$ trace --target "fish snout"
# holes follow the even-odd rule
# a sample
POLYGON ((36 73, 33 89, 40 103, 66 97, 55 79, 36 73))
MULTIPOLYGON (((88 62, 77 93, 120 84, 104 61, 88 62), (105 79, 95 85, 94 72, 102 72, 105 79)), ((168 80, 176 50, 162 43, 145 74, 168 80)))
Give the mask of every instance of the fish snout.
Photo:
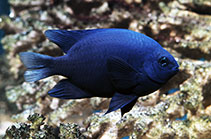
POLYGON ((173 70, 175 73, 179 72, 179 66, 177 66, 173 68, 173 70))

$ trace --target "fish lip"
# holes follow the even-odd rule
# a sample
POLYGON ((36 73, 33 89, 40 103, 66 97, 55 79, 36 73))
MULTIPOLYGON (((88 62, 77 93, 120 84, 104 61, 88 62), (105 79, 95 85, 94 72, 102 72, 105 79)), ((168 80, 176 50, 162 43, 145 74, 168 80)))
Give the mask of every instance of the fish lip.
MULTIPOLYGON (((166 83, 166 81, 158 80, 160 79, 156 80, 150 77, 150 75, 146 74, 149 80, 157 84, 162 85, 166 83)), ((171 71, 173 71, 173 73, 174 75, 178 73, 179 71, 179 66, 174 67, 171 71)), ((153 71, 155 71, 154 66, 153 67, 153 71)))
POLYGON ((179 66, 174 67, 173 69, 176 73, 180 71, 179 68, 179 66))

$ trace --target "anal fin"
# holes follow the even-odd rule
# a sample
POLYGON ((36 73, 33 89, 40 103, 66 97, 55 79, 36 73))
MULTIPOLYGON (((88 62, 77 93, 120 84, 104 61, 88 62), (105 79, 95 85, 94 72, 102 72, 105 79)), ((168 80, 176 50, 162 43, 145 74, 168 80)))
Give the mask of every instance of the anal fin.
POLYGON ((121 109, 121 116, 123 116, 123 115, 131 110, 135 104, 138 98, 135 99, 126 105, 122 108, 121 109))
POLYGON ((135 94, 128 95, 117 93, 115 93, 111 100, 108 111, 105 114, 109 113, 118 109, 122 109, 121 111, 123 112, 122 115, 126 112, 128 112, 133 106, 138 98, 138 96, 133 95, 135 94))
POLYGON ((94 96, 89 93, 88 93, 74 85, 67 79, 64 79, 60 81, 54 86, 54 88, 47 93, 52 97, 54 97, 64 99, 72 99, 89 98, 94 96))

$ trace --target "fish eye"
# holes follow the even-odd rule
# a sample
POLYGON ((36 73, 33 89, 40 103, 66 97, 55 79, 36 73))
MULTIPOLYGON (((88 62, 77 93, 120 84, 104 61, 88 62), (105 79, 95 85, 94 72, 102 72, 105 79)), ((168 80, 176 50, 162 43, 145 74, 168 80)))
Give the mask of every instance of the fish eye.
POLYGON ((162 67, 166 67, 169 63, 168 58, 164 56, 162 57, 158 60, 158 62, 162 67))

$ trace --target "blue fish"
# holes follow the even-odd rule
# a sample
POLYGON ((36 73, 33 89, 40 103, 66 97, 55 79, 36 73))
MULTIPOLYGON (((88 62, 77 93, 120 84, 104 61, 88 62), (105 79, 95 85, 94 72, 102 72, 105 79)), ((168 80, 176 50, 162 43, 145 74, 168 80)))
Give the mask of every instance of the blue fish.
POLYGON ((68 78, 60 81, 55 85, 53 89, 48 92, 50 96, 63 99, 75 99, 95 97, 112 97, 107 113, 120 109, 122 115, 131 110, 139 97, 142 96, 147 95, 157 90, 179 71, 177 62, 171 54, 164 49, 154 40, 140 33, 125 29, 93 29, 89 30, 75 30, 71 31, 63 30, 47 30, 45 33, 48 39, 58 45, 63 51, 65 55, 58 57, 53 57, 31 52, 24 52, 20 53, 20 58, 28 70, 25 72, 24 77, 27 82, 32 82, 54 75, 62 75, 68 78))

